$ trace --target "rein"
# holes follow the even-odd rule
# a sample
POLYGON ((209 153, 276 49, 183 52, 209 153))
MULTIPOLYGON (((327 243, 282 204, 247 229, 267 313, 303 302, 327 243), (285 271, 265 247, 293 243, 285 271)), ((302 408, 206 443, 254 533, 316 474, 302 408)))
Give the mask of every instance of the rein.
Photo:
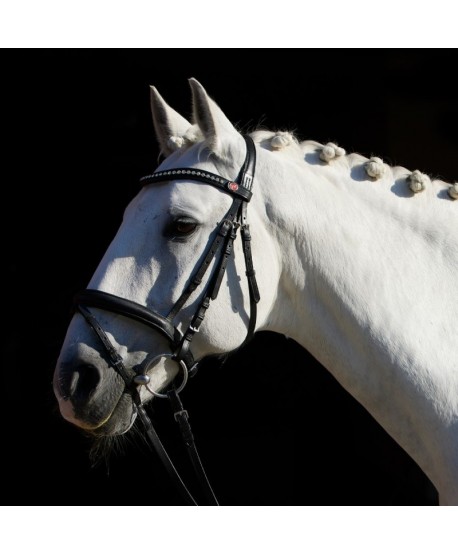
POLYGON ((195 269, 187 286, 166 316, 133 301, 100 290, 86 289, 75 295, 74 308, 82 315, 99 339, 112 366, 124 381, 126 392, 131 395, 134 407, 152 444, 175 485, 187 503, 197 505, 196 501, 183 481, 163 446, 141 401, 139 390, 143 385, 153 396, 168 399, 199 483, 208 505, 219 505, 209 482, 199 457, 190 425, 188 413, 183 407, 179 394, 185 386, 189 377, 196 373, 198 365, 191 351, 192 340, 199 330, 211 302, 217 298, 238 231, 240 228, 250 300, 250 317, 246 337, 241 346, 250 340, 256 331, 257 305, 260 299, 251 252, 251 236, 247 219, 247 206, 252 196, 252 188, 256 163, 256 152, 253 140, 248 136, 243 136, 247 147, 245 160, 235 182, 207 171, 190 168, 179 168, 156 172, 140 179, 140 185, 146 186, 169 181, 196 181, 211 185, 232 196, 233 201, 203 259, 199 266, 195 269), (88 307, 96 308, 115 313, 139 322, 164 336, 170 347, 170 351, 152 357, 147 355, 143 362, 134 368, 127 369, 121 357, 88 307), (177 388, 173 383, 164 394, 150 389, 148 371, 157 360, 165 357, 177 363, 183 374, 182 381, 177 388), (172 323, 193 292, 201 285, 203 278, 215 258, 215 268, 207 283, 201 300, 185 332, 182 332, 172 323))

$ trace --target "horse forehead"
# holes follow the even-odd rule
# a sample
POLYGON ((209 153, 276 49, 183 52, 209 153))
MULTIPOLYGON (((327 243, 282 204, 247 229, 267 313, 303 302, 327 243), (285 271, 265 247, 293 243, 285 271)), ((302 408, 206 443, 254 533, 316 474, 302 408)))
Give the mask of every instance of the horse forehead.
POLYGON ((139 222, 138 213, 148 213, 152 219, 162 216, 194 215, 204 217, 213 213, 215 209, 219 210, 228 207, 230 203, 230 197, 209 185, 200 182, 186 181, 176 181, 174 182, 164 183, 164 186, 154 186, 147 187, 131 206, 129 211, 133 214, 134 221, 139 222))
POLYGON ((211 171, 215 169, 210 152, 201 144, 196 144, 188 148, 181 149, 175 152, 162 161, 158 168, 159 171, 174 169, 182 167, 188 167, 204 169, 211 171))
POLYGON ((223 198, 228 196, 209 185, 198 182, 186 182, 177 182, 172 185, 170 197, 170 203, 169 212, 173 215, 181 211, 203 216, 208 215, 215 210, 230 204, 230 198, 225 202, 223 198))

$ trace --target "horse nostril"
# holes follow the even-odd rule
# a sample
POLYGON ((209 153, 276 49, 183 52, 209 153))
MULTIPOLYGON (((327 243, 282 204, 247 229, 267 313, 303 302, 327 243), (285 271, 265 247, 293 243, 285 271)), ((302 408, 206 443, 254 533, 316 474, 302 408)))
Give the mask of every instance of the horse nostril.
POLYGON ((71 399, 73 403, 86 403, 90 397, 95 391, 101 379, 100 371, 94 366, 90 364, 80 364, 74 371, 69 382, 68 395, 71 399))

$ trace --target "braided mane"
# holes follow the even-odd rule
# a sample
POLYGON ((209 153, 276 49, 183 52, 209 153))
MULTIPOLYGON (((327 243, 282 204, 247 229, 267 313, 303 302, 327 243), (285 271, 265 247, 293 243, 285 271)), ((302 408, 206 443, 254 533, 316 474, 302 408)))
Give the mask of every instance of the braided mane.
POLYGON ((398 184, 403 178, 405 182, 405 190, 403 196, 413 196, 427 190, 433 191, 437 197, 451 200, 458 200, 458 183, 451 184, 441 180, 432 178, 428 175, 418 170, 411 171, 400 166, 391 166, 378 157, 373 156, 368 158, 356 153, 347 154, 345 150, 334 143, 330 142, 325 145, 311 140, 299 142, 292 132, 276 132, 264 130, 258 130, 250 134, 257 144, 270 151, 284 151, 291 159, 316 165, 327 166, 349 171, 351 176, 358 180, 379 181, 385 178, 389 182, 398 184))

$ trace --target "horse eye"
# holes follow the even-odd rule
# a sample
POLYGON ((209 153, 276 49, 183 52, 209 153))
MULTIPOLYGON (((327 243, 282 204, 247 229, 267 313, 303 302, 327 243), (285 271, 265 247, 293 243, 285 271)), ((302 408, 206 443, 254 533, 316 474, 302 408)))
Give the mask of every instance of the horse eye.
POLYGON ((174 221, 172 227, 172 233, 176 236, 180 236, 182 237, 187 236, 194 232, 197 227, 197 222, 189 218, 181 218, 174 221))

